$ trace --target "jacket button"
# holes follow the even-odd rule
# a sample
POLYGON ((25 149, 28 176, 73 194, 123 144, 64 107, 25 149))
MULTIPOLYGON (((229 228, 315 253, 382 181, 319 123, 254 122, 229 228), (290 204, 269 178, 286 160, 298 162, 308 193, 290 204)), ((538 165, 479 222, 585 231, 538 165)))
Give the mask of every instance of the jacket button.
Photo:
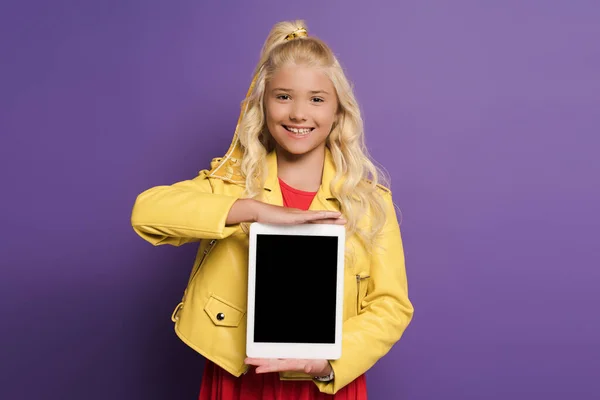
POLYGON ((221 321, 224 320, 225 316, 224 313, 218 313, 216 316, 217 320, 221 321))

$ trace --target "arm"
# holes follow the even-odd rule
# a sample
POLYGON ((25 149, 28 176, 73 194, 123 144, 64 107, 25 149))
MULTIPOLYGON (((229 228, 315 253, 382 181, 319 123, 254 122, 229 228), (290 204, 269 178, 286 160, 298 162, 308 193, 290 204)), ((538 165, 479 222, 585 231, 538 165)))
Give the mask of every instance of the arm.
MULTIPOLYGON (((247 199, 214 193, 211 182, 206 175, 206 171, 201 171, 198 177, 192 180, 182 181, 169 186, 157 186, 143 192, 137 197, 132 212, 131 221, 133 228, 141 237, 154 245, 170 244, 176 246, 202 239, 222 239, 232 235, 243 222, 259 222, 275 224, 298 224, 310 222, 345 224, 346 222, 339 212, 325 211, 305 211, 267 204, 253 199, 247 199)), ((215 184, 224 184, 220 180, 215 184)))
POLYGON ((387 220, 379 240, 373 251, 368 292, 362 303, 362 310, 358 315, 347 320, 343 326, 342 349, 342 358, 330 362, 335 378, 329 382, 316 382, 321 392, 333 394, 371 368, 379 359, 385 355, 400 338, 412 319, 414 309, 408 297, 407 281, 401 236, 391 195, 386 193, 387 220))
POLYGON ((249 207, 239 207, 242 202, 232 209, 238 198, 233 196, 215 194, 205 171, 201 171, 195 179, 178 182, 169 186, 156 186, 141 193, 136 199, 131 216, 131 221, 134 231, 144 239, 154 245, 170 244, 177 246, 202 239, 221 239, 231 235, 235 232, 239 223, 253 218, 249 207), (229 212, 232 211, 232 218, 228 219, 229 212))

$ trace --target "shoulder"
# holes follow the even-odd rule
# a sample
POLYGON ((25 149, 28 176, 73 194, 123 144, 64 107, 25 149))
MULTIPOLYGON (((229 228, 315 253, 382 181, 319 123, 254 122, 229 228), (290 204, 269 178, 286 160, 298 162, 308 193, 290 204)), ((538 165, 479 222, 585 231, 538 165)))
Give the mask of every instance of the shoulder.
POLYGON ((220 159, 213 159, 210 169, 203 169, 199 171, 195 179, 197 180, 206 182, 212 189, 213 193, 223 193, 236 194, 244 190, 245 182, 241 176, 231 172, 231 170, 225 166, 222 171, 215 166, 215 163, 218 163, 220 159))
MULTIPOLYGON (((387 195, 391 196, 392 194, 392 192, 390 188, 383 185, 379 183, 378 182, 375 186, 377 190, 378 193, 383 195, 387 195)), ((372 185, 373 183, 372 181, 368 179, 364 179, 364 180, 368 185, 372 185)))
POLYGON ((395 213, 395 205, 391 189, 387 186, 383 184, 373 184, 373 181, 367 179, 363 179, 364 185, 369 187, 368 201, 369 205, 368 210, 364 217, 367 220, 383 215, 389 217, 391 213, 395 213))
POLYGON ((391 189, 383 185, 379 184, 376 185, 376 186, 379 191, 383 194, 391 196, 392 194, 391 189))

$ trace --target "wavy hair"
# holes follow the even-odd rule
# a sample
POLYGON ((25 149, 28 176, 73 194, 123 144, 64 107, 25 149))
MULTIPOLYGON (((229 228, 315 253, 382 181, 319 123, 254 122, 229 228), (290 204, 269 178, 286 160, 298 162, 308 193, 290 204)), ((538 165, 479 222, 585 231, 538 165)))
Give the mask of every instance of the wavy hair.
POLYGON ((244 154, 241 163, 241 170, 246 182, 245 196, 255 198, 261 194, 267 172, 265 163, 266 155, 274 149, 274 141, 267 129, 264 107, 264 94, 267 83, 280 67, 291 64, 319 67, 324 70, 335 88, 339 104, 337 121, 333 126, 326 143, 332 154, 336 170, 330 189, 341 206, 341 210, 347 220, 346 228, 349 235, 355 234, 371 249, 376 237, 381 231, 385 222, 385 204, 377 186, 378 182, 388 186, 388 177, 371 161, 364 139, 363 122, 359 107, 350 84, 339 62, 329 47, 320 39, 310 36, 284 41, 286 36, 300 27, 306 27, 303 20, 288 22, 280 22, 273 27, 263 46, 260 59, 255 71, 256 81, 253 89, 243 105, 246 111, 239 125, 238 134, 244 154), (369 219, 365 225, 358 223, 367 215, 369 219))

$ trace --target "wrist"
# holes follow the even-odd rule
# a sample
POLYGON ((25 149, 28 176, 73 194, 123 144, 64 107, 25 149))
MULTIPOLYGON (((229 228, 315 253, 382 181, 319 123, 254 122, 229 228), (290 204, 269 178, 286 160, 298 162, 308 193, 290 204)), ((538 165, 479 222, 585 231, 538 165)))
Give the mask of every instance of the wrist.
POLYGON ((226 225, 234 225, 242 223, 256 222, 258 218, 258 206, 257 208, 259 202, 253 199, 237 199, 230 210, 226 221, 226 225))
POLYGON ((248 216, 248 220, 251 222, 257 222, 259 218, 259 216, 260 202, 256 200, 252 199, 243 199, 242 201, 246 202, 247 204, 248 216))
POLYGON ((333 380, 334 378, 334 371, 329 362, 327 362, 327 367, 324 372, 325 373, 321 376, 316 376, 315 379, 322 382, 328 382, 333 380))

